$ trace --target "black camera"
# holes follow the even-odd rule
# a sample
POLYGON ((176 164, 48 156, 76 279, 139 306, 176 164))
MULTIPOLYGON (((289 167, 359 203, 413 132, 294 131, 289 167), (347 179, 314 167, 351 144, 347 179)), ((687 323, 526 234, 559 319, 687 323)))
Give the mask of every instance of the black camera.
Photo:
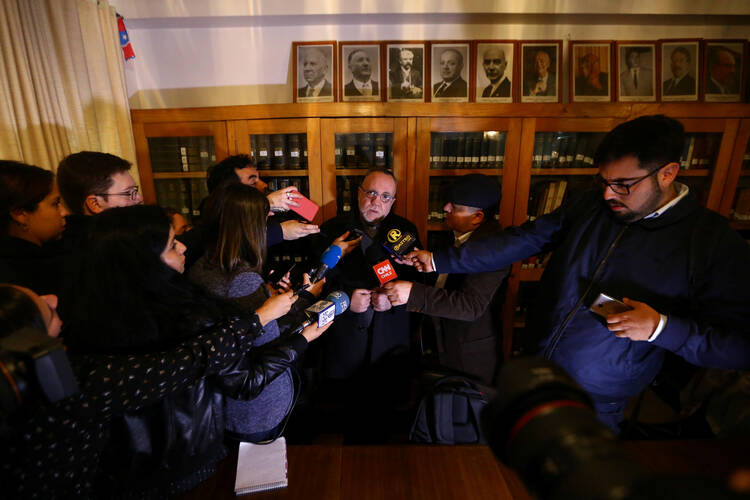
POLYGON ((588 396, 562 368, 549 361, 537 358, 519 358, 504 365, 500 373, 497 397, 486 406, 482 414, 482 426, 489 445, 498 459, 516 470, 527 488, 539 499, 618 500, 723 498, 748 498, 728 492, 715 483, 699 478, 656 478, 646 473, 632 458, 617 439, 598 419, 588 396))
POLYGON ((4 423, 9 415, 33 398, 42 397, 50 402, 55 402, 78 393, 78 384, 61 341, 33 328, 22 328, 0 339, 0 421, 4 423))

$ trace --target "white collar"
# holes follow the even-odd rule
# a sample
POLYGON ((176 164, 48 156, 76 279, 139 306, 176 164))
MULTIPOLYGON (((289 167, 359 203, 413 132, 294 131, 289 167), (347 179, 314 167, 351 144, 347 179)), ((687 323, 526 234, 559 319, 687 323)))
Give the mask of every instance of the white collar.
POLYGON ((369 78, 367 82, 361 82, 355 78, 352 79, 352 80, 356 89, 360 90, 364 88, 372 89, 372 80, 370 79, 369 78))
POLYGON ((310 86, 308 83, 308 87, 309 85, 315 92, 317 96, 318 91, 322 89, 326 82, 326 80, 324 77, 319 83, 314 86, 310 86))
POLYGON ((473 233, 475 231, 471 231, 461 234, 455 231, 454 232, 454 236, 455 240, 454 242, 454 246, 458 247, 463 245, 470 237, 473 233))
POLYGON ((656 218, 664 214, 668 210, 674 206, 682 199, 687 195, 689 191, 689 187, 686 185, 681 183, 675 182, 674 184, 678 192, 677 196, 667 203, 655 211, 648 215, 643 218, 645 219, 656 218))

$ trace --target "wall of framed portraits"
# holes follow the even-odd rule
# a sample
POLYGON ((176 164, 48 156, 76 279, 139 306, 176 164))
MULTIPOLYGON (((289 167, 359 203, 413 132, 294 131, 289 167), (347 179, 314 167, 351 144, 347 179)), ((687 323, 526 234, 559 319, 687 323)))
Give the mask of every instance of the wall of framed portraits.
MULTIPOLYGON (((538 50, 533 50, 535 41, 561 41, 559 55, 543 47, 559 85, 545 86, 545 94, 554 91, 558 95, 542 95, 515 82, 512 102, 578 102, 619 101, 621 97, 637 97, 636 102, 668 101, 660 76, 669 76, 671 61, 662 55, 658 40, 744 40, 750 37, 750 6, 741 7, 744 2, 714 2, 699 0, 679 8, 670 2, 631 2, 625 15, 615 3, 594 0, 561 6, 553 2, 471 1, 449 6, 410 4, 408 9, 398 2, 380 2, 369 10, 359 5, 315 7, 310 2, 295 7, 295 2, 258 2, 258 12, 247 12, 247 5, 227 0, 208 11, 201 9, 191 16, 189 4, 182 7, 189 12, 154 12, 155 20, 142 12, 154 9, 143 2, 124 2, 116 8, 125 16, 136 57, 125 65, 132 109, 284 103, 292 103, 304 76, 297 64, 294 42, 338 41, 335 66, 331 60, 330 79, 344 79, 339 88, 352 81, 348 61, 340 56, 347 43, 365 45, 372 41, 396 44, 453 43, 462 55, 468 42, 524 42, 517 55, 505 50, 506 63, 517 70, 521 79, 532 71, 538 50), (620 92, 619 76, 627 67, 627 59, 619 56, 615 42, 655 44, 637 52, 653 76, 654 101, 620 92), (571 63, 570 45, 575 41, 602 41, 613 45, 608 60, 571 63), (585 65, 594 66, 593 88, 585 87, 576 94, 573 88, 585 65), (604 74, 608 75, 610 95, 602 95, 596 80, 604 74), (604 63, 608 62, 613 75, 610 79, 604 63)), ((423 84, 429 80, 431 86, 421 91, 425 100, 442 99, 447 103, 465 98, 446 95, 434 96, 440 77, 440 53, 434 53, 425 45, 420 58, 419 50, 412 51, 413 62, 424 64, 423 84)), ((471 61, 463 66, 461 78, 468 83, 473 76, 477 85, 469 87, 469 100, 481 101, 490 81, 482 70, 471 74, 471 61)), ((399 54, 385 49, 380 66, 373 68, 385 100, 389 100, 388 87, 382 85, 399 54)), ((695 77, 699 95, 703 76, 697 67, 695 77)), ((416 95, 401 96, 408 102, 419 99, 416 95)), ((698 51, 689 64, 697 62, 703 53, 698 51)))
POLYGON ((624 102, 742 102, 745 96, 748 43, 742 39, 705 39, 680 39, 616 41, 596 40, 572 40, 568 42, 568 96, 563 95, 564 65, 563 40, 466 40, 363 42, 314 41, 293 43, 293 63, 296 83, 292 91, 292 102, 493 102, 497 103, 624 102))

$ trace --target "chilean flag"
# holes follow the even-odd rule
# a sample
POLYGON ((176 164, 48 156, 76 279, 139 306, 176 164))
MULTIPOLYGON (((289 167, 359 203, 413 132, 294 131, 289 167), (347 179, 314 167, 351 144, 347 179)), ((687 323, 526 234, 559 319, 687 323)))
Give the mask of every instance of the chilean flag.
POLYGON ((119 14, 117 14, 117 19, 120 42, 123 53, 125 60, 135 58, 135 54, 131 45, 124 22, 124 18, 119 14))

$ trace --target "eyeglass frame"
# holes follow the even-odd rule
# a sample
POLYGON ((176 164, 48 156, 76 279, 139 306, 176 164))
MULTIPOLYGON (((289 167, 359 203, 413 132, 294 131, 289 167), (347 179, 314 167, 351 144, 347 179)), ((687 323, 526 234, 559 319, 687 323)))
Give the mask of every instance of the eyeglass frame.
POLYGON ((379 193, 375 191, 371 190, 365 190, 361 185, 357 187, 361 192, 371 200, 378 198, 380 199, 380 201, 386 204, 390 203, 396 200, 396 196, 388 193, 379 193), (390 199, 383 199, 387 196, 390 199))
POLYGON ((117 193, 93 193, 97 196, 125 196, 129 197, 131 201, 135 201, 137 198, 141 187, 137 185, 125 192, 117 193))
POLYGON ((651 176, 670 164, 669 162, 651 171, 647 174, 629 183, 615 182, 610 183, 599 174, 598 173, 594 175, 594 180, 605 189, 609 188, 616 194, 623 196, 629 196, 631 193, 631 188, 638 183, 651 176), (625 193, 619 192, 614 188, 625 188, 625 193))

